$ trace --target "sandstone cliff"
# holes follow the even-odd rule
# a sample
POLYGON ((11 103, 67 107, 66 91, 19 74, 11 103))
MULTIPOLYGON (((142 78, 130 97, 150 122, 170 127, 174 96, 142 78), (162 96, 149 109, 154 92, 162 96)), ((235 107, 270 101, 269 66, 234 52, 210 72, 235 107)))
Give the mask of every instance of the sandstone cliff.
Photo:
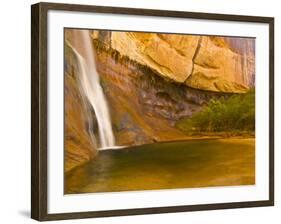
POLYGON ((94 31, 92 36, 114 50, 136 62, 149 67, 161 76, 169 80, 179 83, 183 83, 188 86, 196 89, 220 92, 241 93, 245 92, 254 85, 254 69, 255 65, 254 58, 254 39, 222 37, 202 36, 187 35, 167 34, 160 34, 136 32, 126 32, 94 31))

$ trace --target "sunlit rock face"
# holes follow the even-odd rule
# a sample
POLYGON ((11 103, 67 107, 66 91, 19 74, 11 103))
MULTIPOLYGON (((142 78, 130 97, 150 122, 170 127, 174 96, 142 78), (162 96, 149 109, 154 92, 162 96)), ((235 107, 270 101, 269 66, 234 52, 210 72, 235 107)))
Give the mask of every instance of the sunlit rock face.
POLYGON ((139 33, 115 32, 111 32, 111 47, 116 50, 122 55, 125 55, 141 64, 148 66, 164 77, 168 78, 177 82, 182 83, 188 78, 192 71, 193 64, 192 59, 198 43, 198 37, 183 36, 175 35, 171 38, 167 35, 160 35, 148 33, 139 33))
POLYGON ((254 53, 254 39, 223 37, 184 35, 144 33, 140 32, 104 32, 94 31, 92 37, 104 43, 109 47, 117 51, 122 55, 150 68, 162 77, 166 78, 178 83, 183 83, 190 87, 198 89, 218 92, 241 93, 245 92, 254 85, 255 62, 254 53))
POLYGON ((202 36, 199 43, 199 49, 197 54, 194 58, 194 69, 190 77, 186 80, 186 84, 195 88, 214 91, 239 93, 247 91, 252 85, 252 80, 254 76, 254 66, 253 49, 246 47, 246 42, 253 42, 252 40, 239 38, 239 42, 234 38, 210 37, 202 36), (245 45, 245 47, 239 47, 241 45, 245 45))

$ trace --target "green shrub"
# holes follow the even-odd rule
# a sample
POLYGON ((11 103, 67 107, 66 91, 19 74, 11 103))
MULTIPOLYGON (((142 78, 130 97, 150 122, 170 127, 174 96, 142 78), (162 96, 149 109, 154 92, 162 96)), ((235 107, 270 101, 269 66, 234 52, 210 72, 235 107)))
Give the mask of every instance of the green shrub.
POLYGON ((251 89, 245 94, 237 94, 230 97, 226 99, 222 98, 218 99, 213 99, 209 101, 208 105, 204 107, 201 111, 195 114, 190 118, 185 118, 181 120, 176 123, 176 127, 184 131, 197 131, 214 132, 235 131, 239 130, 244 131, 254 131, 255 127, 255 89, 251 89))

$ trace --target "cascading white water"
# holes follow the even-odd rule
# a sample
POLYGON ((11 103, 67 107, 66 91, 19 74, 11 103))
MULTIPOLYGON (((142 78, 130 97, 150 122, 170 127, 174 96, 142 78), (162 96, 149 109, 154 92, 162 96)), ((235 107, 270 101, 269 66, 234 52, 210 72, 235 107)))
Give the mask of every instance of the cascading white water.
MULTIPOLYGON (((94 110, 96 115, 99 132, 99 136, 101 149, 114 148, 115 144, 114 134, 113 133, 110 116, 106 99, 102 88, 100 84, 99 75, 97 71, 94 53, 94 49, 92 45, 89 31, 85 30, 78 31, 81 36, 80 43, 83 47, 83 58, 73 47, 73 50, 77 56, 78 61, 80 68, 80 72, 79 76, 80 86, 83 93, 90 105, 94 110)), ((91 137, 94 138, 94 136, 91 137)))

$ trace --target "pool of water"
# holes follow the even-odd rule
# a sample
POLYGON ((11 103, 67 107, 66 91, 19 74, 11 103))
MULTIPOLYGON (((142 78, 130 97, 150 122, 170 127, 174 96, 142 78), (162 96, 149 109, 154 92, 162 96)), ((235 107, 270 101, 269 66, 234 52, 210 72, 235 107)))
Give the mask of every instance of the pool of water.
POLYGON ((124 149, 100 151, 97 157, 91 161, 65 174, 65 194, 75 193, 108 192, 145 190, 183 188, 241 185, 251 185, 255 184, 255 138, 250 139, 228 139, 206 140, 193 140, 177 142, 161 143, 132 147, 124 149))

